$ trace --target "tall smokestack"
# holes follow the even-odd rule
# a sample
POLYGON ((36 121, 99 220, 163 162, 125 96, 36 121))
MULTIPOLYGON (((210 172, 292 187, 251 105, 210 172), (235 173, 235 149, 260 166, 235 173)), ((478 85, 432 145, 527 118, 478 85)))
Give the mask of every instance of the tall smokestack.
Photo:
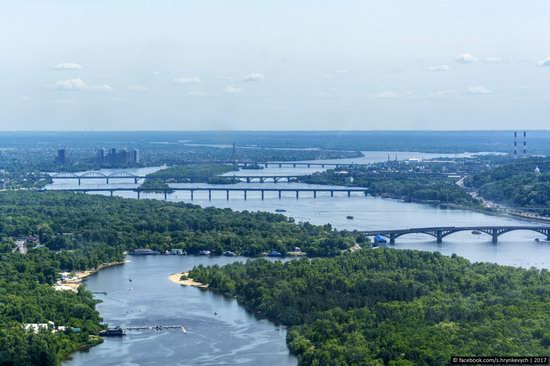
POLYGON ((524 158, 527 157, 527 144, 526 137, 527 139, 526 131, 524 131, 523 134, 523 156, 524 158))
POLYGON ((517 159, 517 131, 515 131, 514 134, 514 159, 517 159))

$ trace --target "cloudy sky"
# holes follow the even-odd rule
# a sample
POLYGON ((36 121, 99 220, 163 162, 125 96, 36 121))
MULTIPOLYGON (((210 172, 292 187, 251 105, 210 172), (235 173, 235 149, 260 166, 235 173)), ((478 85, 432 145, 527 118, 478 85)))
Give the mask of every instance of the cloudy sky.
POLYGON ((272 1, 234 0, 137 1, 104 0, 86 1, 0 0, 0 130, 218 130, 241 129, 257 130, 392 129, 549 129, 550 122, 550 1, 546 0, 356 0, 276 0, 272 1))

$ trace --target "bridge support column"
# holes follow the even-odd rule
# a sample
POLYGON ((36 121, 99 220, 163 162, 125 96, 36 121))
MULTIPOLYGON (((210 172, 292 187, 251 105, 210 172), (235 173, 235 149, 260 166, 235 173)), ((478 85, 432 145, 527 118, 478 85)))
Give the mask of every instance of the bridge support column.
POLYGON ((395 234, 390 234, 390 244, 395 244, 395 238, 396 240, 395 235, 395 234))
POLYGON ((315 189, 313 192, 313 197, 316 198, 317 196, 317 192, 315 189))
POLYGON ((229 190, 226 190, 226 200, 229 200, 229 190))
POLYGON ((249 183, 250 183, 250 177, 246 177, 246 182, 249 183))
POLYGON ((137 184, 138 182, 138 178, 134 178, 134 183, 137 184))
POLYGON ((264 165, 265 168, 268 168, 268 164, 266 162, 264 165))
POLYGON ((244 196, 244 200, 247 200, 247 191, 245 190, 243 190, 244 196))
POLYGON ((439 229, 436 233, 436 235, 437 243, 440 244, 442 243, 442 233, 439 229))
POLYGON ((350 197, 351 195, 351 191, 348 190, 347 192, 347 196, 350 197))
POLYGON ((264 178, 260 178, 260 183, 264 183, 264 178))
POLYGON ((334 191, 332 190, 330 191, 331 197, 334 197, 334 191))
POLYGON ((496 229, 493 229, 492 232, 492 243, 495 244, 498 242, 498 233, 496 229))
MULTIPOLYGON (((282 168, 282 164, 279 164, 279 168, 282 168)), ((267 169, 267 165, 266 163, 266 167, 267 169)))
POLYGON ((112 189, 110 192, 110 196, 112 197, 114 193, 114 192, 112 189))
POLYGON ((296 164, 293 164, 293 168, 296 168, 296 164))
POLYGON ((296 199, 300 198, 299 197, 299 192, 300 191, 296 190, 296 199))
POLYGON ((139 200, 141 196, 141 193, 138 189, 137 194, 138 200, 139 200))
POLYGON ((307 167, 310 168, 311 168, 311 164, 307 164, 307 167))
POLYGON ((79 187, 81 184, 81 180, 82 179, 78 178, 78 183, 79 187))
POLYGON ((280 200, 282 196, 282 192, 280 189, 278 192, 278 197, 280 200))
POLYGON ((212 198, 211 199, 212 194, 212 190, 208 190, 208 197, 210 202, 212 198))
POLYGON ((164 200, 167 201, 167 191, 164 191, 164 200))
POLYGON ((321 164, 321 168, 324 168, 326 166, 323 164, 321 164))
POLYGON ((262 190, 261 193, 261 199, 264 200, 264 190, 262 190))
POLYGON ((191 200, 194 200, 194 191, 192 190, 190 191, 191 195, 191 200))

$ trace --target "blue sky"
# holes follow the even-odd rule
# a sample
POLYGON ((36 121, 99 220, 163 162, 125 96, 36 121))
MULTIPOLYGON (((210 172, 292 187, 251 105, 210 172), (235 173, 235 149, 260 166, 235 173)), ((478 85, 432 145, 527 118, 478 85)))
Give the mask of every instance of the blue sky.
POLYGON ((203 130, 414 129, 547 129, 550 122, 550 1, 488 0, 286 1, 217 1, 207 0, 165 1, 6 1, 0 3, 0 130, 203 130))

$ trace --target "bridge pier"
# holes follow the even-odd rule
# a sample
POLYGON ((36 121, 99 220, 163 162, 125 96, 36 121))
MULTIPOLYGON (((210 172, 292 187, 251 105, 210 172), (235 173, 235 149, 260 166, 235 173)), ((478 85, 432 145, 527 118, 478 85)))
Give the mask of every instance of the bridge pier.
POLYGON ((261 193, 261 200, 264 200, 264 190, 262 190, 261 193))
POLYGON ((310 168, 311 166, 311 164, 307 164, 307 167, 310 168))
POLYGON ((492 243, 495 244, 498 242, 498 233, 497 229, 493 229, 492 232, 492 243))
POLYGON ((229 200, 229 190, 226 190, 226 200, 229 200))
POLYGON ((395 244, 395 238, 396 240, 395 234, 390 234, 390 244, 395 244))
POLYGON ((441 230, 438 230, 436 233, 436 235, 437 243, 440 244, 442 243, 442 234, 441 230))
POLYGON ((247 191, 245 190, 243 190, 244 195, 244 199, 246 202, 247 198, 247 191))
POLYGON ((112 189, 110 192, 110 193, 111 198, 114 194, 114 192, 112 189))
POLYGON ((137 195, 138 201, 141 197, 141 191, 138 190, 137 193, 137 195))
POLYGON ((350 197, 351 195, 351 191, 348 190, 347 192, 347 196, 350 197))
POLYGON ((280 189, 278 192, 278 197, 280 200, 282 196, 282 192, 280 189))
POLYGON ((324 168, 326 166, 323 164, 321 164, 321 168, 324 168))
POLYGON ((268 168, 268 164, 266 162, 264 165, 265 168, 268 168))
POLYGON ((81 180, 82 179, 78 178, 78 183, 79 187, 81 184, 81 180))
MULTIPOLYGON (((279 168, 282 168, 282 164, 279 164, 279 168)), ((267 165, 266 163, 266 167, 267 169, 267 165)))
POLYGON ((313 192, 313 197, 316 198, 317 196, 317 192, 315 189, 313 192))
POLYGON ((194 200, 194 190, 190 190, 191 196, 191 200, 194 200))
POLYGON ((138 182, 138 178, 134 178, 134 183, 137 184, 138 182))
POLYGON ((334 191, 332 190, 330 191, 331 197, 334 197, 334 191))
POLYGON ((246 177, 246 182, 249 183, 250 183, 251 178, 250 177, 246 177))
POLYGON ((299 192, 300 191, 296 190, 296 199, 300 198, 299 197, 299 192))
POLYGON ((264 178, 258 178, 260 179, 260 183, 264 183, 264 178))
POLYGON ((164 191, 164 201, 167 201, 167 191, 164 191))
POLYGON ((296 168, 296 164, 294 162, 293 167, 294 168, 296 168))
POLYGON ((212 190, 208 190, 208 198, 210 202, 212 198, 211 199, 212 194, 212 190))

